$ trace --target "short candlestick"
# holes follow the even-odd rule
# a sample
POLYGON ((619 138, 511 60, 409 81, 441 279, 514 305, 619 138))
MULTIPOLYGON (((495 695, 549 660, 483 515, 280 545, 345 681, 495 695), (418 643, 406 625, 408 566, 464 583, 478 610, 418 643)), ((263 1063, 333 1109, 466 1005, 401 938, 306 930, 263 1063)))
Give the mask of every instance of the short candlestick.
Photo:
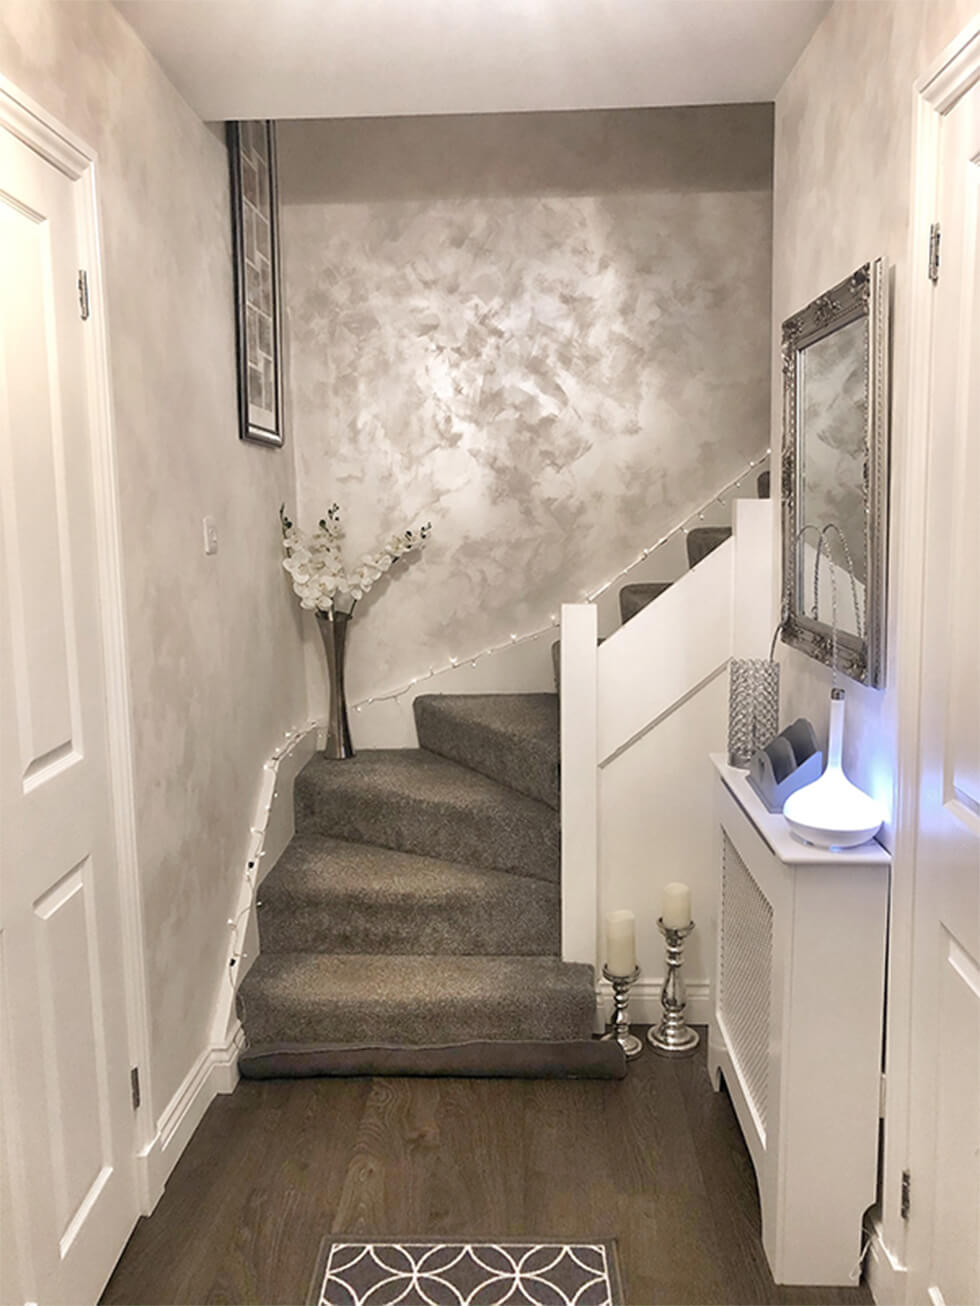
POLYGON ((614 975, 605 964, 602 972, 613 988, 614 1007, 612 1028, 609 1033, 603 1036, 605 1040, 615 1039, 621 1046, 627 1059, 633 1059, 642 1053, 642 1041, 629 1031, 628 1007, 630 990, 641 972, 638 966, 628 976, 614 975))
POLYGON ((648 1030, 648 1041, 657 1053, 668 1056, 690 1055, 699 1044, 699 1034, 685 1023, 686 990, 681 971, 683 963, 684 941, 694 928, 693 920, 685 927, 677 929, 664 925, 662 916, 656 924, 665 937, 667 970, 661 994, 663 1014, 659 1025, 648 1030))

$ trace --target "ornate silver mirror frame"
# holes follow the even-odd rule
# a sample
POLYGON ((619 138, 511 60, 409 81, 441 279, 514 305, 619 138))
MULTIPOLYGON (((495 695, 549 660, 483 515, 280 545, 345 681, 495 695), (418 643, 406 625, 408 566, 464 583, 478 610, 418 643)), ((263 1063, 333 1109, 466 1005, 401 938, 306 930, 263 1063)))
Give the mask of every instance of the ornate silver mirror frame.
POLYGON ((783 570, 782 641, 828 665, 833 665, 835 637, 838 670, 873 687, 883 684, 885 657, 888 479, 888 321, 886 261, 881 258, 865 265, 782 324, 783 399, 782 494, 783 570))

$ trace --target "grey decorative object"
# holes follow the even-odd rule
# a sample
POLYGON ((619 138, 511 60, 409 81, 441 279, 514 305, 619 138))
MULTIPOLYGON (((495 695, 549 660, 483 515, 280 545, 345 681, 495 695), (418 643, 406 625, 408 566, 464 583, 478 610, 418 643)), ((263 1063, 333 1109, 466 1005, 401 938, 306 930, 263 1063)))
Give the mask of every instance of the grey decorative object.
MULTIPOLYGON (((842 618, 838 635, 839 670, 865 684, 881 686, 885 661, 888 453, 888 317, 886 261, 880 258, 865 265, 782 324, 783 400, 782 501, 783 519, 783 641, 828 665, 832 657, 831 627, 822 608, 819 568, 820 548, 830 527, 850 577, 855 611, 842 618), (815 544, 804 524, 817 531, 815 544)), ((825 543, 828 573, 836 566, 825 543)))
POLYGON ((228 122, 227 139, 230 167, 238 371, 239 437, 274 446, 283 444, 283 420, 281 346, 280 270, 275 125, 269 121, 228 122))
POLYGON ((628 1010, 630 990, 641 973, 638 965, 629 976, 614 975, 605 964, 602 971, 604 977, 613 986, 614 1007, 611 1031, 602 1037, 606 1040, 615 1039, 621 1046, 627 1059, 635 1059, 642 1051, 642 1041, 630 1032, 628 1010))
POLYGON ((330 693, 328 728, 324 756, 333 759, 342 759, 354 756, 348 720, 344 674, 347 630, 352 613, 333 608, 328 612, 317 612, 317 621, 326 655, 330 693))
POLYGON ((750 761, 748 780, 770 812, 781 812, 784 804, 790 794, 819 778, 822 772, 823 756, 818 748, 813 727, 809 721, 799 718, 754 754, 750 761))
POLYGON ((622 1306, 614 1244, 602 1242, 564 1242, 530 1239, 501 1241, 369 1240, 338 1237, 325 1239, 308 1301, 313 1306, 408 1306, 414 1303, 453 1306, 488 1306, 505 1302, 511 1306, 622 1306))
POLYGON ((683 963, 684 941, 695 927, 693 921, 679 930, 666 926, 660 917, 657 924, 666 941, 667 973, 661 993, 662 1017, 659 1025, 648 1032, 648 1042, 658 1054, 668 1056, 686 1056, 694 1052, 700 1041, 700 1035, 686 1024, 686 989, 681 972, 683 963))
POLYGON ((778 729, 779 703, 779 665, 770 659, 732 659, 730 666, 728 757, 730 766, 747 767, 753 755, 773 738, 778 729))

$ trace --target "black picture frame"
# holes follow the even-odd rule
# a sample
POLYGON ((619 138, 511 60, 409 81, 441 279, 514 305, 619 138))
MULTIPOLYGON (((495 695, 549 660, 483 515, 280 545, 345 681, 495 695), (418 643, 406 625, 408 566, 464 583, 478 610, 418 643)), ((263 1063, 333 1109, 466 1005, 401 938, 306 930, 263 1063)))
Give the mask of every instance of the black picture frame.
POLYGON ((228 121, 226 135, 229 156, 236 336, 237 383, 240 439, 280 448, 284 444, 283 411, 281 273, 275 122, 268 120, 228 121))

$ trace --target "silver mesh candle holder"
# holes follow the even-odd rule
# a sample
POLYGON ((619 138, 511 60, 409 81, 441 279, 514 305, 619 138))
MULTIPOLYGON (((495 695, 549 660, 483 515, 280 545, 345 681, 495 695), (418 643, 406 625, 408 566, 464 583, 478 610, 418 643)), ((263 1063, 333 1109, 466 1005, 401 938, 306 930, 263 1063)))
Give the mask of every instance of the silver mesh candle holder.
POLYGON ((621 1045, 627 1059, 633 1059, 641 1054, 643 1048, 641 1040, 630 1032, 628 1010, 630 990, 640 974, 640 967, 636 967, 630 976, 619 976, 611 973, 607 965, 603 965, 602 974, 613 986, 614 1007, 611 1031, 603 1036, 605 1042, 614 1039, 621 1045))
POLYGON ((731 766, 746 768, 755 752, 769 743, 778 732, 779 702, 779 664, 771 660, 761 659, 732 659, 730 665, 728 760, 731 766))
POLYGON ((700 1042, 700 1035, 686 1024, 686 989, 681 972, 685 939, 694 930, 694 921, 679 930, 665 926, 661 916, 656 923, 666 939, 667 972, 661 993, 662 1017, 658 1026, 649 1030, 647 1037, 650 1044, 658 1054, 668 1056, 683 1056, 692 1054, 700 1042))

